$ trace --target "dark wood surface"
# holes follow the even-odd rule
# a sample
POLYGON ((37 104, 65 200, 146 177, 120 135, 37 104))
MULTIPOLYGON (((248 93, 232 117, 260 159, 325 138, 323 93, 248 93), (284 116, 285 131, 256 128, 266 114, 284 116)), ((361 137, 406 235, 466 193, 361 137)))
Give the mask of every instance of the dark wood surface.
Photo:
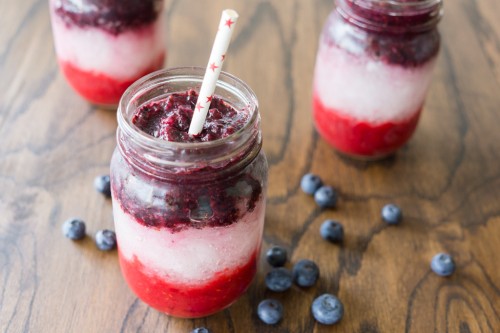
POLYGON ((276 294, 266 291, 262 279, 269 268, 262 259, 257 276, 248 293, 224 312, 199 320, 176 320, 147 307, 130 292, 120 274, 116 253, 99 252, 92 241, 95 230, 113 227, 111 203, 95 192, 91 183, 96 175, 108 172, 109 160, 115 145, 116 113, 91 107, 72 92, 58 69, 53 47, 47 0, 1 1, 0 12, 0 332, 188 332, 196 326, 208 326, 212 332, 384 332, 439 333, 500 332, 500 3, 496 0, 448 0, 440 27, 443 43, 426 108, 417 131, 411 142, 392 159, 374 163, 353 162, 339 157, 314 131, 311 116, 311 84, 318 37, 325 19, 333 7, 331 0, 165 1, 168 24, 168 67, 187 65, 205 66, 221 10, 231 6, 241 14, 224 68, 249 83, 259 97, 263 122, 264 148, 271 164, 263 250, 275 243, 287 247, 292 263, 305 257, 316 261, 321 269, 321 278, 315 287, 276 294), (321 211, 299 188, 299 180, 305 172, 315 172, 340 191, 340 201, 336 210, 321 211), (326 291, 338 295, 345 305, 345 317, 333 328, 316 324, 309 311, 312 298, 326 291), (256 316, 257 303, 265 297, 277 297, 286 307, 283 322, 273 327, 262 324, 256 316), (440 278, 429 270, 430 257, 441 251, 451 252, 457 263, 457 272, 451 278, 440 278), (345 243, 340 247, 321 240, 318 229, 325 218, 338 218, 345 226, 345 243), (61 222, 74 215, 86 220, 89 236, 83 242, 73 242, 61 236, 61 222), (404 223, 395 227, 386 226, 379 218, 380 208, 389 201, 399 204, 404 210, 404 223))

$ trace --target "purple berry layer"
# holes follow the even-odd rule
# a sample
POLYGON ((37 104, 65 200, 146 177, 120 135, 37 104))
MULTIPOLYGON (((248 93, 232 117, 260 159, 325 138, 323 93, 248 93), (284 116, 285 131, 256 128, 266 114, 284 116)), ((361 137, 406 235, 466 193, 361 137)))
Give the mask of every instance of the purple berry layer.
POLYGON ((81 1, 67 0, 58 0, 54 2, 55 12, 69 26, 75 25, 81 28, 88 27, 95 27, 105 30, 114 35, 117 35, 126 30, 135 28, 147 25, 155 21, 160 14, 163 6, 163 0, 85 0, 81 1))

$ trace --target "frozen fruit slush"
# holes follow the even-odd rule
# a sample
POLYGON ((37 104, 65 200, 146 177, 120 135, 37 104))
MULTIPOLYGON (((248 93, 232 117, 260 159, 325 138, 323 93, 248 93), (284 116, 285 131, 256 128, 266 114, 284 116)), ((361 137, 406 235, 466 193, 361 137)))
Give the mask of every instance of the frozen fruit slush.
POLYGON ((162 11, 163 1, 153 0, 49 0, 55 46, 59 64, 67 80, 76 92, 93 104, 111 107, 117 105, 122 94, 134 81, 148 73, 162 68, 165 57, 164 25, 162 11))
MULTIPOLYGON (((246 161, 249 151, 243 150, 233 158, 214 165, 200 166, 193 169, 183 167, 151 170, 146 172, 126 167, 122 156, 114 156, 112 163, 112 188, 114 216, 119 248, 119 257, 123 274, 131 289, 145 302, 158 310, 177 317, 199 317, 208 315, 227 307, 246 291, 255 275, 262 237, 265 206, 265 181, 267 170, 264 156, 260 154, 252 160, 246 161)), ((135 128, 151 138, 186 144, 201 144, 220 141, 242 132, 251 120, 251 114, 245 110, 237 110, 218 96, 214 96, 202 132, 194 137, 187 134, 198 94, 193 90, 187 90, 141 105, 130 119, 135 128)))

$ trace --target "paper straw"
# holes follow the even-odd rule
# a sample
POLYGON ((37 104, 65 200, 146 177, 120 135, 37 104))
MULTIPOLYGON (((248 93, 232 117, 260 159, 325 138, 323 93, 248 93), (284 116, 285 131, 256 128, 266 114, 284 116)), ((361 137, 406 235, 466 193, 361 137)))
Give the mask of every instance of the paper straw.
POLYGON ((239 16, 237 12, 231 9, 227 9, 222 12, 222 14, 217 34, 213 46, 202 84, 189 129, 189 135, 197 135, 202 131, 204 122, 211 103, 212 97, 214 93, 216 84, 221 70, 234 28, 236 22, 239 16))

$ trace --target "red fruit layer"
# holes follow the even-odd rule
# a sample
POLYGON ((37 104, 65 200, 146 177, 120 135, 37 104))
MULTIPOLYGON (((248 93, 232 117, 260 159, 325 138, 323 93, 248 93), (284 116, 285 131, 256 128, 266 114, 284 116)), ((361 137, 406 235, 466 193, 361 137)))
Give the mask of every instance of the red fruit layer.
POLYGON ((119 80, 101 72, 83 70, 67 61, 60 61, 61 68, 67 80, 74 90, 91 103, 99 105, 113 106, 117 105, 124 91, 135 81, 145 75, 154 71, 162 68, 165 56, 163 52, 154 62, 151 66, 134 77, 124 80, 119 80))
POLYGON ((227 269, 219 272, 208 282, 194 285, 177 281, 173 282, 156 274, 141 263, 135 256, 133 260, 127 260, 119 253, 120 264, 123 275, 129 286, 140 299, 152 307, 160 311, 176 317, 192 318, 208 316, 227 307, 240 297, 247 289, 255 276, 257 264, 258 251, 256 251, 246 263, 233 269, 227 269))
POLYGON ((412 135, 417 125, 422 108, 421 107, 417 110, 408 118, 404 120, 395 122, 389 121, 387 122, 374 124, 348 116, 334 109, 325 107, 316 94, 313 99, 313 111, 316 128, 321 135, 328 143, 341 152, 348 155, 370 158, 376 158, 386 156, 394 152, 407 142, 412 135))

